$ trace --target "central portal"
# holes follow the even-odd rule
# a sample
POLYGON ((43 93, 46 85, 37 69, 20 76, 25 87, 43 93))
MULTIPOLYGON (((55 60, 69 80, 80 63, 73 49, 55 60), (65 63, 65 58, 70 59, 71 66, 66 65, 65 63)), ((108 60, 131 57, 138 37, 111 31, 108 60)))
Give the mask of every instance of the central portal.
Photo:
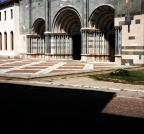
POLYGON ((72 53, 73 55, 73 60, 81 60, 81 35, 74 35, 73 37, 72 35, 73 47, 72 53))
POLYGON ((71 7, 65 7, 60 10, 59 11, 56 15, 53 24, 53 31, 52 42, 52 46, 54 46, 51 53, 57 57, 55 58, 62 59, 68 59, 77 60, 81 60, 81 30, 80 32, 81 26, 81 19, 80 15, 77 10, 71 7))

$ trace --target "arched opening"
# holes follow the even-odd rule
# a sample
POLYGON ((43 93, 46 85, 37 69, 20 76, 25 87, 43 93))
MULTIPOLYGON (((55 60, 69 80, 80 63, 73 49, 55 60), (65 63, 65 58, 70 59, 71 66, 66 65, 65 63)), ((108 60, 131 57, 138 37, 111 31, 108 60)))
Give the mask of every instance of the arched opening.
MULTIPOLYGON (((54 33, 58 33, 58 37, 61 33, 65 34, 64 33, 68 36, 69 40, 70 41, 66 41, 62 40, 65 42, 66 42, 66 47, 64 48, 68 47, 70 48, 67 48, 69 51, 64 50, 63 52, 63 46, 62 45, 64 44, 60 43, 62 44, 56 44, 61 46, 57 46, 58 50, 60 48, 62 51, 62 53, 59 54, 64 54, 64 55, 68 54, 68 51, 70 55, 71 54, 73 60, 81 60, 81 34, 80 30, 81 26, 81 21, 79 13, 73 8, 69 7, 64 7, 66 8, 61 9, 57 14, 54 21, 53 26, 53 31, 54 33)), ((62 39, 63 37, 61 36, 60 38, 62 39)))
POLYGON ((44 44, 45 40, 44 39, 45 25, 45 21, 43 19, 39 18, 33 23, 33 27, 32 34, 26 37, 29 39, 27 39, 28 41, 28 51, 27 49, 28 54, 32 55, 33 59, 34 58, 38 55, 44 55, 45 51, 45 47, 44 44))
POLYGON ((13 36, 13 32, 11 30, 10 35, 10 50, 14 50, 14 43, 13 36))
POLYGON ((45 21, 42 19, 40 18, 36 20, 33 25, 33 34, 38 35, 41 37, 44 37, 45 27, 45 21))
POLYGON ((90 17, 89 22, 90 26, 93 28, 98 30, 100 32, 96 33, 99 37, 98 36, 99 40, 96 40, 99 42, 98 46, 99 55, 108 55, 108 61, 113 62, 115 61, 115 36, 114 19, 114 9, 111 7, 107 5, 106 5, 98 7, 95 11, 94 9, 94 11, 90 17))
POLYGON ((2 50, 2 34, 0 32, 0 50, 2 50))
POLYGON ((7 50, 7 34, 8 33, 4 32, 4 50, 7 50))

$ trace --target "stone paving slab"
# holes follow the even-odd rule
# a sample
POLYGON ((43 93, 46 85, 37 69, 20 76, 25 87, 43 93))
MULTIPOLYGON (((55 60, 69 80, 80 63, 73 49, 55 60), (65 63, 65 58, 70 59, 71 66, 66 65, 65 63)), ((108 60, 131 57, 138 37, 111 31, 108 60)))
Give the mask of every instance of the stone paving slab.
POLYGON ((41 59, 34 59, 36 60, 30 59, 21 59, 17 60, 13 59, 8 59, 6 60, 0 60, 0 76, 10 77, 25 78, 32 78, 48 76, 64 75, 69 74, 81 73, 97 71, 107 70, 123 68, 134 68, 131 66, 125 66, 119 65, 115 63, 96 63, 92 63, 77 61, 52 61, 41 59))
POLYGON ((65 67, 63 66, 58 69, 81 69, 82 71, 83 67, 65 67))
POLYGON ((33 69, 44 69, 49 67, 39 67, 35 66, 33 67, 25 67, 21 69, 30 69, 28 70, 33 69))
POLYGON ((41 70, 13 70, 5 73, 35 73, 41 70))
MULTIPOLYGON (((50 72, 51 73, 55 73, 59 72, 60 73, 65 72, 69 72, 73 71, 74 73, 75 70, 71 70, 69 69, 65 70, 67 69, 63 70, 57 69, 50 72)), ((79 71, 81 70, 76 70, 78 71, 79 71)))
POLYGON ((0 69, 9 69, 13 67, 11 67, 0 67, 0 69))

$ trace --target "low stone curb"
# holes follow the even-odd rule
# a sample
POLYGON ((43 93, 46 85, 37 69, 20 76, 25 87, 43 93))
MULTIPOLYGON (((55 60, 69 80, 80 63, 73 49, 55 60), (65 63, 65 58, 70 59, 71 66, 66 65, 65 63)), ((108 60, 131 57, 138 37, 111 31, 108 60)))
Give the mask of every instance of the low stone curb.
POLYGON ((135 92, 140 92, 144 93, 144 90, 135 90, 131 89, 133 90, 129 89, 123 89, 115 88, 111 88, 97 87, 93 86, 79 85, 64 84, 53 84, 53 82, 44 82, 32 81, 28 82, 22 81, 10 81, 0 80, 0 82, 13 83, 19 83, 17 84, 23 83, 27 85, 32 84, 37 84, 38 87, 38 84, 43 85, 50 85, 64 87, 71 87, 76 88, 76 87, 80 88, 84 88, 91 89, 89 88, 93 89, 97 89, 100 90, 98 89, 105 90, 120 91, 124 91, 135 92))

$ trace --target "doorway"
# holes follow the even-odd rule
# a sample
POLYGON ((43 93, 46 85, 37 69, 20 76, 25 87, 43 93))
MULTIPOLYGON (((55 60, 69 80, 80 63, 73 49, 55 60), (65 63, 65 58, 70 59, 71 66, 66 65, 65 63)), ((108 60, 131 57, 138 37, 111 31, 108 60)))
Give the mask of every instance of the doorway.
POLYGON ((110 62, 115 62, 115 34, 111 34, 110 36, 109 34, 109 38, 110 50, 110 62))
POLYGON ((74 35, 73 37, 72 35, 73 47, 72 53, 73 59, 74 60, 81 60, 81 35, 74 35))

